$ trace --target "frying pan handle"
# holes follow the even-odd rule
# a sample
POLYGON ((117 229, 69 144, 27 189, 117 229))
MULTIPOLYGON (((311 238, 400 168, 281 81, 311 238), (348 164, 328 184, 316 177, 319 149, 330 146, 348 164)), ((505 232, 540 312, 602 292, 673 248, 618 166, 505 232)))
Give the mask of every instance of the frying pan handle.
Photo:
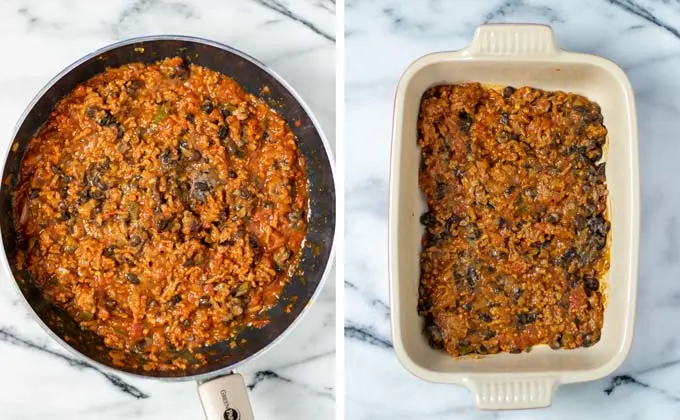
POLYGON ((243 377, 239 374, 233 373, 204 382, 199 382, 198 387, 198 392, 204 411, 207 420, 255 420, 248 396, 247 389, 243 377))

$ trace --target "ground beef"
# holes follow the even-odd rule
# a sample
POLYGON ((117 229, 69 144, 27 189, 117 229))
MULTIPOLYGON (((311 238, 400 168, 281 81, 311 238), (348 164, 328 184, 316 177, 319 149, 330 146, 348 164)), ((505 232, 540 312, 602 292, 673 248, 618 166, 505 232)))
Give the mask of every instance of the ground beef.
POLYGON ((281 116, 226 76, 174 57, 152 64, 135 63, 107 70, 78 86, 59 102, 41 131, 28 143, 15 195, 15 220, 21 244, 16 263, 34 278, 46 297, 77 319, 82 327, 100 335, 120 364, 128 354, 144 355, 144 368, 166 370, 186 367, 185 359, 172 356, 231 338, 246 326, 259 327, 267 322, 264 312, 274 305, 297 266, 306 229, 307 199, 305 162, 297 149, 294 135, 281 116))
POLYGON ((582 96, 563 92, 549 92, 527 87, 486 88, 477 83, 434 86, 423 95, 418 124, 418 142, 421 152, 419 185, 426 198, 428 210, 420 219, 426 230, 422 240, 419 312, 425 319, 425 332, 431 345, 455 356, 529 351, 532 345, 546 344, 554 348, 588 347, 600 340, 604 303, 602 279, 609 267, 608 242, 610 224, 607 218, 607 190, 602 156, 607 132, 604 126, 599 106, 582 96))

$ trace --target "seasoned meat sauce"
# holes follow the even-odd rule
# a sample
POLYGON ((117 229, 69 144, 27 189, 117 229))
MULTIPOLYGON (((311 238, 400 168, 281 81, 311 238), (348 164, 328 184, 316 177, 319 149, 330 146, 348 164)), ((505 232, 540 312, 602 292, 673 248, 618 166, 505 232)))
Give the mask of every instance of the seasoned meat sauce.
POLYGON ((496 89, 484 87, 478 83, 432 86, 422 98, 418 124, 418 142, 421 152, 419 185, 426 198, 428 211, 420 217, 425 230, 422 242, 419 314, 425 318, 425 333, 431 345, 455 356, 529 351, 533 345, 546 344, 555 349, 591 346, 600 339, 604 301, 602 279, 609 267, 608 240, 610 224, 607 218, 607 189, 605 181, 605 163, 600 163, 607 133, 599 106, 582 96, 561 92, 549 92, 528 87, 496 89))
MULTIPOLYGON (((246 326, 261 327, 267 322, 265 311, 273 306, 297 267, 306 230, 307 199, 305 162, 297 149, 295 137, 285 121, 262 100, 250 94, 229 77, 173 57, 154 64, 136 63, 109 69, 77 87, 59 102, 41 131, 28 143, 15 195, 15 220, 21 246, 16 263, 37 282, 45 296, 103 339, 116 363, 133 363, 141 357, 143 369, 168 370, 187 367, 186 357, 175 357, 233 337, 246 326)), ((203 356, 196 354, 197 365, 203 356)))

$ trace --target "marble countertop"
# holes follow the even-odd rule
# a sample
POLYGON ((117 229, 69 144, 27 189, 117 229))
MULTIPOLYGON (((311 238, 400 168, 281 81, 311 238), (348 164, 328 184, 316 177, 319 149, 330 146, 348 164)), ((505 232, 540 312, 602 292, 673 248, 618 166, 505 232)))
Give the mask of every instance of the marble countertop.
POLYGON ((680 419, 680 401, 680 323, 674 321, 680 316, 680 196, 677 192, 680 120, 680 51, 680 6, 677 2, 659 1, 603 0, 551 1, 546 0, 468 1, 347 0, 346 5, 346 149, 345 304, 346 414, 348 419, 545 419, 558 420, 607 418, 626 419, 680 419), (560 48, 603 56, 618 63, 630 78, 636 94, 639 129, 642 218, 638 301, 635 338, 629 357, 615 373, 600 381, 559 387, 551 408, 516 412, 481 412, 475 408, 472 394, 462 387, 427 383, 409 374, 395 358, 390 335, 387 268, 387 209, 390 130, 394 92, 398 78, 409 63, 427 52, 461 49, 469 44, 476 26, 488 22, 532 22, 553 25, 560 48))
MULTIPOLYGON (((309 104, 333 145, 335 127, 335 2, 331 0, 175 0, 115 0, 104 2, 81 0, 46 2, 35 0, 9 0, 0 2, 0 35, 3 40, 3 64, 0 68, 0 133, 2 152, 8 147, 14 125, 30 100, 47 81, 70 63, 96 49, 116 41, 137 36, 169 33, 204 37, 228 44, 263 61, 285 78, 309 104)), ((33 320, 16 293, 10 279, 0 277, 0 418, 4 420, 55 419, 203 419, 195 383, 165 383, 103 372, 77 359, 54 342, 33 320)), ((276 347, 241 370, 250 389, 251 402, 258 419, 333 419, 335 407, 335 277, 333 271, 320 297, 294 331, 276 347)))

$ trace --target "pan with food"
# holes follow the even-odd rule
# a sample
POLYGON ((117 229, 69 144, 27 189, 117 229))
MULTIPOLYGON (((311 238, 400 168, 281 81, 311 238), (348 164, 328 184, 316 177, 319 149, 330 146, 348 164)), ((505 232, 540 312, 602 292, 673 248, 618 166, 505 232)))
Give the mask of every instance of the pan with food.
POLYGON ((313 300, 325 278, 332 255, 335 230, 335 193, 327 143, 307 107, 285 82, 257 61, 229 47, 196 38, 169 36, 128 40, 102 49, 68 67, 37 95, 19 122, 4 168, 0 207, 4 217, 0 223, 6 260, 20 291, 45 329, 60 343, 94 363, 131 374, 168 380, 200 380, 199 392, 208 418, 252 417, 242 379, 232 370, 271 347, 294 323, 313 300))

